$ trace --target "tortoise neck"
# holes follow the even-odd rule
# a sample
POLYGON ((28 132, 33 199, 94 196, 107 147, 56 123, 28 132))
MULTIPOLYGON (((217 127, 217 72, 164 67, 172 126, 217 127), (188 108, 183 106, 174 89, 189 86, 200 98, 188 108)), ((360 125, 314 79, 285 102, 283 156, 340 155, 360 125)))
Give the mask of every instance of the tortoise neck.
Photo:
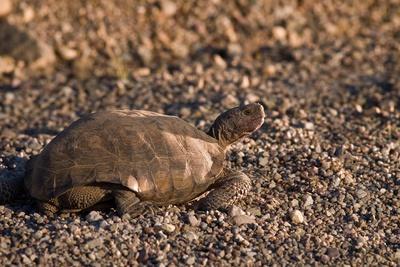
POLYGON ((225 148, 227 147, 234 142, 232 137, 232 135, 229 130, 225 129, 224 125, 222 124, 214 123, 210 128, 208 132, 206 133, 210 136, 218 140, 218 142, 220 146, 225 148))

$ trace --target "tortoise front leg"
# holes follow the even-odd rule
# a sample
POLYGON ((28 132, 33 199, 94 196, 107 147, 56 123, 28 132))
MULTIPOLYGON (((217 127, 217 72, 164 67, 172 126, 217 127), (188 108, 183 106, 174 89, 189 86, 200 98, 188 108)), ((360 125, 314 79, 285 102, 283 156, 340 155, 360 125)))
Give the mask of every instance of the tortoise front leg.
POLYGON ((251 187, 251 180, 247 175, 242 172, 236 171, 230 171, 222 176, 219 180, 210 186, 209 190, 212 190, 208 195, 199 201, 197 205, 197 209, 202 210, 218 209, 223 208, 227 208, 246 196, 249 191, 251 187))

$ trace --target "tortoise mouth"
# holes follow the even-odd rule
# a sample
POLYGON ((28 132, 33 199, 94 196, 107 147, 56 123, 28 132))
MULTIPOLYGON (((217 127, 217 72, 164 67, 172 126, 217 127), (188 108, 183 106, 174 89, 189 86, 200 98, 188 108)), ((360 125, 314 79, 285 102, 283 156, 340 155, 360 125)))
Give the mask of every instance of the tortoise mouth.
POLYGON ((255 118, 251 121, 251 122, 257 125, 256 126, 254 129, 253 129, 249 131, 244 132, 244 135, 248 135, 254 132, 260 128, 264 123, 265 122, 265 118, 264 116, 260 116, 255 118), (260 122, 257 124, 255 123, 260 122))
POLYGON ((265 118, 264 116, 260 116, 258 117, 253 121, 260 121, 255 130, 254 131, 259 129, 264 123, 265 122, 265 118))

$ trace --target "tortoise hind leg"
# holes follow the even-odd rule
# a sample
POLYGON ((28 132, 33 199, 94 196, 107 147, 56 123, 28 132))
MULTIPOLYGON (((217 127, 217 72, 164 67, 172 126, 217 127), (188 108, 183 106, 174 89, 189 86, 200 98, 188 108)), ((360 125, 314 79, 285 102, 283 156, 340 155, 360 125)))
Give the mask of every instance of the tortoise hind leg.
POLYGON ((209 210, 214 209, 227 208, 246 196, 249 191, 251 187, 251 181, 247 175, 241 172, 228 172, 213 184, 211 185, 209 189, 212 190, 207 196, 199 200, 197 204, 197 210, 209 210))
POLYGON ((48 201, 37 201, 38 208, 46 214, 51 215, 59 211, 64 212, 76 212, 91 208, 97 204, 106 201, 110 199, 110 191, 105 189, 102 187, 92 185, 94 186, 81 186, 73 188, 56 198, 52 199, 48 201))
POLYGON ((151 202, 145 201, 141 201, 133 191, 123 189, 119 189, 114 191, 113 193, 119 215, 121 216, 125 214, 129 214, 133 217, 136 217, 142 214, 143 215, 149 212, 154 213, 154 206, 151 202))
POLYGON ((81 186, 73 188, 62 195, 58 197, 61 207, 62 205, 62 210, 67 212, 71 211, 73 212, 87 209, 92 207, 99 203, 104 202, 111 199, 110 195, 111 191, 104 188, 104 186, 92 185, 86 186, 81 186))
POLYGON ((59 211, 59 206, 57 198, 47 201, 43 201, 37 200, 36 204, 39 211, 42 212, 48 216, 52 216, 59 211))

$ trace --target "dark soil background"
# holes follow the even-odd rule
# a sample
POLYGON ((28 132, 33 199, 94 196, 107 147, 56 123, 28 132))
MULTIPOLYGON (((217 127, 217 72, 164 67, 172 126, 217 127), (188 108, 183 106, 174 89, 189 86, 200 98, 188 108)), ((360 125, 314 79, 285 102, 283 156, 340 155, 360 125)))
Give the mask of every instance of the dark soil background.
POLYGON ((220 1, 154 1, 102 0, 82 1, 30 0, 0 0, 0 179, 23 175, 26 160, 36 153, 67 125, 84 113, 115 108, 145 109, 179 116, 205 131, 219 113, 236 105, 254 102, 263 104, 267 113, 265 125, 252 136, 233 146, 227 157, 230 166, 248 173, 253 181, 253 188, 247 199, 229 211, 196 212, 189 206, 162 207, 155 215, 146 215, 138 218, 118 217, 114 210, 61 215, 54 219, 36 212, 32 201, 22 196, 18 202, 0 207, 0 266, 28 265, 58 266, 65 265, 118 266, 139 264, 162 266, 195 265, 219 266, 236 265, 258 266, 267 265, 399 266, 400 259, 400 0, 314 1, 309 0, 285 1, 250 0, 220 1))

